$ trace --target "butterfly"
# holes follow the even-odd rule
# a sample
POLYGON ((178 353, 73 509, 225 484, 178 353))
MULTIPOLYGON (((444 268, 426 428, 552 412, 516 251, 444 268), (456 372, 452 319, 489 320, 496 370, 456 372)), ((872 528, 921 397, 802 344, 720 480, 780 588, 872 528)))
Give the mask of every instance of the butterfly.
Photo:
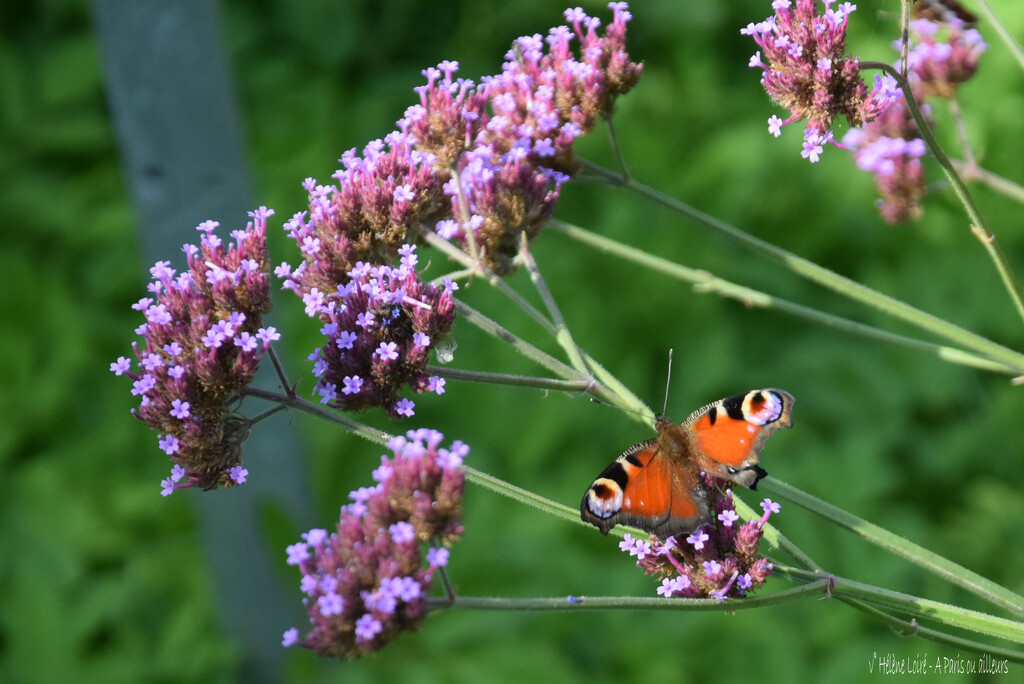
POLYGON ((694 412, 679 426, 662 414, 657 417, 658 436, 631 446, 599 475, 586 492, 581 503, 581 517, 607 535, 616 524, 635 526, 664 539, 694 530, 711 519, 709 495, 700 473, 755 489, 757 482, 768 473, 759 466, 759 454, 765 442, 776 429, 790 427, 793 397, 783 390, 771 388, 753 390, 708 404, 694 412))

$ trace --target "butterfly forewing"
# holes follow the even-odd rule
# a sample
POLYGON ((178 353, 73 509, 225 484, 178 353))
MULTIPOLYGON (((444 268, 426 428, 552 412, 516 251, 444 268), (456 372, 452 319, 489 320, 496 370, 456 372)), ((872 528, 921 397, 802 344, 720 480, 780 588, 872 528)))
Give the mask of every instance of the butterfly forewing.
POLYGON ((758 465, 760 452, 765 442, 776 429, 791 426, 792 396, 785 391, 770 388, 755 390, 726 398, 702 408, 693 414, 684 423, 691 443, 691 452, 703 471, 720 478, 732 480, 752 488, 765 473, 758 465))

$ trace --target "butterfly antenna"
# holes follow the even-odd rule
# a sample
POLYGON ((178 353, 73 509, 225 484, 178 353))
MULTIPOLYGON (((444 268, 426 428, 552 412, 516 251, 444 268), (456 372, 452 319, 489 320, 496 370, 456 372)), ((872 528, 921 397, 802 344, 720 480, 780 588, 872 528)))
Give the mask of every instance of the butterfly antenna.
POLYGON ((669 394, 669 387, 671 378, 671 374, 673 357, 673 350, 669 349, 669 355, 668 370, 667 374, 665 395, 661 415, 667 415, 667 402, 669 394))

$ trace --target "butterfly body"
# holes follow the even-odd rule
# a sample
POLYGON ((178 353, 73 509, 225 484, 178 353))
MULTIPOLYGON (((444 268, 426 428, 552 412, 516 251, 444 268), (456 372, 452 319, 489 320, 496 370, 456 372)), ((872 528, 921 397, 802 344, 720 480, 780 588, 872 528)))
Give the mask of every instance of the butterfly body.
POLYGON ((701 473, 723 480, 732 481, 752 489, 766 473, 759 465, 759 453, 765 442, 776 429, 791 426, 792 395, 778 389, 760 389, 722 399, 698 409, 678 426, 664 416, 657 416, 658 437, 632 446, 602 472, 586 492, 581 503, 581 518, 607 534, 617 523, 634 526, 664 538, 691 531, 710 520, 709 497, 701 473))

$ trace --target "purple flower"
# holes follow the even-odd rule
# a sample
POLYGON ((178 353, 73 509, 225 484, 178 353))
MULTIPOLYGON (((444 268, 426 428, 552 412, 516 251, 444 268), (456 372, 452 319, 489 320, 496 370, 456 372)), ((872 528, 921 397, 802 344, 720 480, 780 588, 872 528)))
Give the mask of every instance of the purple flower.
POLYGON ((329 186, 308 178, 303 184, 309 196, 309 210, 293 217, 284 227, 306 258, 303 272, 281 269, 290 279, 286 286, 303 296, 315 289, 331 293, 356 263, 389 264, 402 244, 412 242, 423 226, 434 226, 439 235, 457 242, 491 270, 501 275, 514 268, 521 238, 533 239, 550 216, 563 183, 580 169, 571 144, 612 111, 616 98, 629 90, 639 79, 641 66, 630 61, 625 49, 626 26, 631 16, 625 7, 613 3, 614 17, 602 36, 597 32, 601 22, 580 11, 572 15, 572 25, 553 29, 545 42, 537 36, 519 38, 499 74, 482 78, 479 84, 457 76, 459 64, 449 59, 423 71, 425 84, 416 88, 418 102, 407 108, 395 131, 366 145, 361 153, 354 149, 345 152, 329 186))
POLYGON ((805 140, 801 155, 813 163, 817 162, 825 144, 831 141, 831 129, 836 118, 844 116, 852 128, 875 118, 894 98, 895 81, 890 78, 878 80, 870 93, 860 76, 858 59, 844 53, 848 16, 857 8, 848 2, 831 9, 832 1, 826 0, 824 14, 817 15, 818 0, 795 0, 795 2, 773 2, 774 15, 757 24, 750 23, 739 33, 752 37, 760 49, 749 61, 749 67, 762 70, 761 83, 772 100, 788 110, 791 116, 784 122, 777 118, 770 119, 769 132, 777 138, 784 124, 806 119, 805 140))
POLYGON ((450 551, 448 549, 441 547, 433 547, 428 550, 426 558, 431 567, 443 567, 447 566, 450 555, 450 551))
POLYGON ((407 522, 402 521, 389 526, 389 532, 393 541, 397 544, 406 543, 415 541, 415 530, 412 525, 407 522))
POLYGON ((717 574, 722 571, 722 566, 717 560, 713 560, 703 562, 703 567, 705 574, 710 575, 717 574))
POLYGON ((410 417, 415 414, 414 410, 415 404, 407 398, 402 398, 394 405, 394 412, 401 416, 410 417))
POLYGON ((159 448, 169 455, 177 453, 180 448, 180 442, 174 435, 161 435, 158 441, 159 448))
POLYGON ((172 402, 172 408, 169 414, 174 417, 183 420, 189 416, 190 414, 189 410, 190 406, 189 402, 178 399, 174 399, 172 402))
POLYGON ((344 609, 344 599, 337 594, 332 592, 320 596, 316 602, 322 616, 327 617, 341 614, 344 609))
POLYGON ((693 546, 695 550, 702 550, 709 538, 708 534, 701 529, 700 529, 687 537, 686 541, 693 546))
POLYGON ((415 246, 408 245, 399 252, 402 265, 396 268, 360 263, 353 267, 344 286, 334 288, 334 293, 320 300, 314 313, 322 322, 321 331, 328 339, 311 357, 317 382, 315 390, 323 403, 345 410, 356 411, 375 406, 383 407, 393 418, 413 416, 414 403, 409 398, 400 398, 399 393, 406 385, 418 394, 428 390, 443 394, 443 385, 425 373, 431 343, 447 338, 455 317, 454 300, 450 289, 425 283, 416 272, 415 246))
POLYGON ((161 481, 161 496, 167 497, 174 492, 175 488, 174 484, 169 477, 161 481))
POLYGON ((734 510, 730 509, 720 513, 717 517, 722 523, 723 526, 730 527, 739 519, 739 515, 734 510))
POLYGON ((346 395, 351 394, 357 394, 360 392, 364 382, 359 376, 347 376, 343 379, 344 387, 342 391, 346 395))
POLYGON ((265 234, 268 209, 262 208, 250 214, 252 219, 244 230, 233 232, 234 242, 228 244, 215 237, 216 222, 205 222, 199 226, 200 246, 186 245, 189 269, 179 274, 165 261, 157 262, 150 271, 155 280, 148 289, 156 298, 144 297, 133 308, 144 313, 147 322, 136 331, 145 338, 134 345, 139 367, 135 373, 123 356, 110 369, 133 380, 132 394, 142 399, 134 414, 158 434, 158 446, 183 470, 176 480, 162 483, 162 495, 188 485, 205 489, 240 484, 229 472, 239 463, 241 444, 249 430, 245 419, 233 413, 234 399, 241 395, 252 380, 259 362, 277 332, 261 327, 261 317, 271 309, 265 234))
POLYGON ((397 344, 394 342, 382 342, 374 353, 374 355, 384 361, 397 360, 399 355, 397 349, 397 344))
POLYGON ((427 390, 440 395, 445 393, 445 389, 446 379, 436 376, 431 376, 428 381, 427 390))
POLYGON ((287 564, 292 565, 297 565, 309 557, 309 549, 307 544, 303 543, 297 543, 287 547, 286 551, 288 554, 287 564))
MULTIPOLYGON (((438 569, 448 565, 449 550, 435 544, 451 544, 462 533, 461 510, 464 476, 458 468, 449 468, 441 457, 441 433, 431 430, 415 430, 388 442, 393 457, 383 456, 373 475, 378 484, 351 492, 352 503, 341 508, 339 521, 331 533, 317 528, 303 535, 303 541, 287 547, 288 564, 298 567, 302 575, 300 586, 310 618, 311 630, 301 643, 325 656, 351 658, 380 649, 404 631, 416 629, 426 616, 426 596, 438 569), (435 543, 422 555, 421 540, 435 543)), ((456 440, 449 450, 466 456, 469 448, 456 440)), ((298 634, 288 639, 297 644, 298 634)))
POLYGON ((231 467, 228 472, 229 477, 237 484, 241 484, 245 483, 249 472, 247 469, 239 465, 231 467))
POLYGON ((945 30, 940 30, 940 24, 927 19, 919 19, 911 22, 911 47, 908 54, 909 76, 915 93, 919 93, 924 97, 936 96, 948 98, 954 96, 960 84, 968 80, 977 72, 979 58, 989 47, 976 29, 965 27, 962 21, 953 17, 945 26, 945 30))
POLYGON ((383 630, 382 623, 369 614, 363 614, 356 622, 355 634, 357 641, 364 642, 368 641, 372 639, 383 630))
POLYGON ((666 598, 681 594, 691 587, 691 583, 690 578, 684 575, 671 578, 664 578, 657 590, 658 594, 666 597, 666 598))
POLYGON ((299 643, 299 633, 298 629, 293 627, 284 632, 282 639, 282 646, 287 648, 299 643))
MULTIPOLYGON (((763 585, 771 573, 771 564, 759 555, 759 543, 763 533, 763 520, 750 520, 738 528, 735 524, 738 519, 731 493, 726 487, 728 483, 704 475, 704 485, 709 493, 715 495, 711 505, 716 514, 713 520, 686 537, 687 544, 682 544, 672 537, 662 542, 652 536, 647 549, 639 548, 636 540, 628 534, 619 545, 621 549, 639 557, 636 564, 646 573, 663 579, 656 592, 665 597, 694 598, 709 597, 719 599, 740 597, 763 585)), ((768 510, 773 510, 777 504, 766 503, 768 510)))

